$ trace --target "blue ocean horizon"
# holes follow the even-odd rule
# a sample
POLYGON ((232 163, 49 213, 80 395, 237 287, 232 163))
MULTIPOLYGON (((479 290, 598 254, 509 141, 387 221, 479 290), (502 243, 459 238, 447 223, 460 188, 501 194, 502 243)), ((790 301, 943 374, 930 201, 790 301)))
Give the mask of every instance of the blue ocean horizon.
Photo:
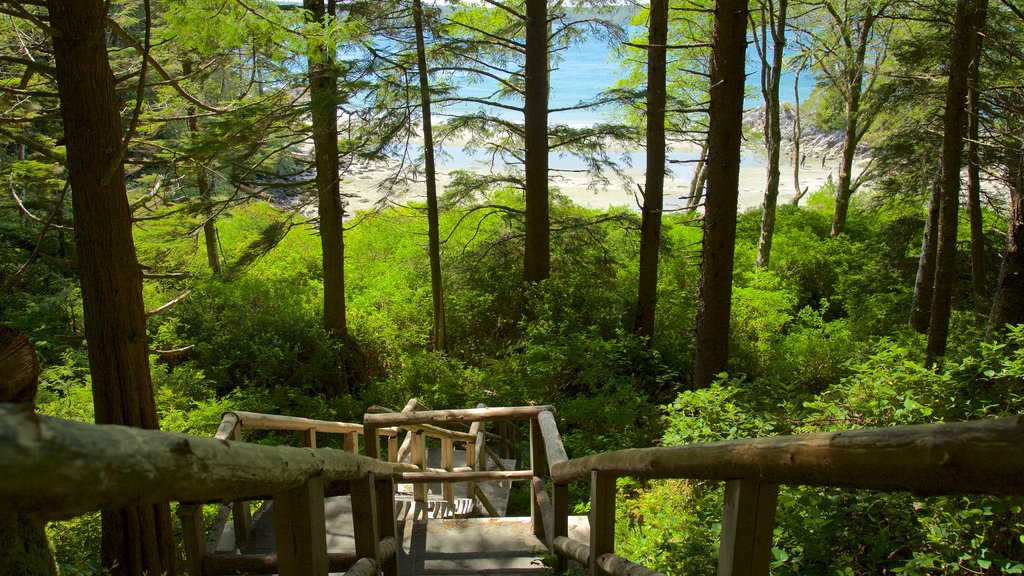
MULTIPOLYGON (((619 112, 613 105, 577 110, 558 110, 573 108, 584 102, 593 101, 629 74, 628 65, 616 56, 616 46, 603 37, 591 35, 582 42, 570 46, 560 52, 560 60, 554 63, 550 74, 549 117, 549 123, 579 127, 620 120, 619 112)), ((745 108, 755 108, 763 105, 759 82, 761 67, 753 42, 748 45, 746 58, 747 92, 745 108)), ((477 83, 468 83, 466 78, 459 78, 459 95, 486 99, 495 91, 496 83, 490 80, 477 83)), ((791 104, 795 102, 793 86, 795 72, 784 67, 780 84, 780 102, 791 104)), ((438 120, 443 121, 446 115, 464 114, 482 107, 476 104, 467 103, 442 107, 437 111, 438 120)), ((799 89, 801 102, 810 95, 816 84, 815 76, 807 70, 800 74, 799 89)), ((514 118, 514 113, 503 110, 489 110, 504 118, 514 118)))

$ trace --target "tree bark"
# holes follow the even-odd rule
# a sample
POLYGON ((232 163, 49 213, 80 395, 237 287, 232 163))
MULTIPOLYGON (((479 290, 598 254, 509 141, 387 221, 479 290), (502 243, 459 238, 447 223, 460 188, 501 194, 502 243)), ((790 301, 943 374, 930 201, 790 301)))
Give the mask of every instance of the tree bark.
POLYGON ((946 99, 942 156, 942 194, 938 224, 936 255, 936 264, 927 347, 927 364, 933 365, 945 354, 947 345, 957 246, 957 232, 959 216, 960 170, 962 164, 964 132, 966 120, 967 89, 970 63, 977 55, 979 19, 985 0, 958 0, 955 24, 955 38, 952 50, 946 99))
POLYGON ((1007 325, 1024 324, 1024 150, 1017 158, 1015 170, 1015 182, 1011 189, 1010 205, 1006 241, 991 313, 989 317, 988 332, 990 337, 1000 333, 1007 325))
POLYGON ((690 183, 689 192, 686 205, 686 211, 691 213, 701 206, 704 195, 706 181, 707 139, 702 142, 698 160, 694 168, 694 174, 690 183))
POLYGON ((931 308, 935 274, 935 267, 937 235, 942 194, 941 185, 941 166, 939 166, 932 183, 927 215, 922 240, 921 251, 911 306, 910 325, 916 331, 923 334, 927 333, 931 314, 931 308))
POLYGON ((432 343, 434 350, 446 351, 447 345, 443 290, 440 255, 439 216, 432 120, 429 72, 427 65, 421 0, 413 0, 413 12, 416 37, 417 60, 423 129, 428 229, 428 248, 430 264, 433 317, 432 343))
MULTIPOLYGON (((0 513, 0 574, 15 574, 29 576, 56 576, 57 570, 45 531, 45 524, 13 513, 9 514, 0 513)), ((5 326, 0 325, 0 374, 5 375, 0 381, 0 403, 21 403, 31 412, 38 385, 39 366, 34 347, 28 339, 15 333, 5 326)))
MULTIPOLYGON (((101 0, 78 0, 74 2, 48 0, 56 69, 67 150, 67 168, 71 185, 78 261, 96 422, 154 429, 159 428, 149 368, 144 304, 142 298, 142 272, 137 261, 131 226, 131 216, 125 188, 119 107, 105 44, 105 3, 101 0)), ((161 504, 103 511, 102 563, 115 574, 174 573, 169 505, 161 504)))
POLYGON ((984 35, 983 31, 988 7, 983 4, 979 18, 979 34, 975 58, 971 60, 967 98, 967 131, 967 199, 970 228, 971 262, 973 295, 976 317, 980 322, 985 322, 990 304, 986 282, 985 247, 981 201, 980 163, 979 154, 980 124, 980 60, 984 35))
POLYGON ((769 266, 772 243, 774 231, 781 173, 779 165, 782 136, 781 137, 779 93, 784 52, 786 42, 785 37, 788 0, 778 0, 778 15, 772 15, 773 2, 769 0, 767 11, 774 24, 771 28, 773 43, 772 61, 769 68, 765 53, 767 49, 767 38, 763 39, 762 61, 763 67, 768 69, 762 71, 762 89, 766 108, 765 125, 765 142, 768 155, 767 180, 763 203, 761 228, 756 261, 757 268, 769 266))
POLYGON ((845 133, 836 193, 836 206, 830 235, 834 238, 845 231, 852 192, 852 172, 855 153, 862 136, 861 103, 863 91, 864 68, 866 60, 868 45, 873 28, 880 14, 874 11, 875 7, 870 2, 864 6, 863 20, 856 41, 853 61, 846 64, 846 96, 845 133))
POLYGON ((801 111, 799 89, 799 78, 803 69, 802 65, 796 69, 794 76, 794 122, 792 139, 793 143, 793 171, 794 193, 791 203, 794 206, 798 206, 800 201, 807 191, 807 188, 801 188, 800 181, 800 168, 802 163, 800 142, 802 134, 801 117, 801 111))
MULTIPOLYGON (((344 340, 347 336, 344 276, 343 206, 340 192, 338 135, 336 102, 337 84, 334 50, 333 46, 318 46, 311 49, 308 59, 308 72, 310 87, 310 103, 319 212, 319 230, 321 239, 324 286, 324 327, 328 334, 344 340)), ((325 22, 325 6, 323 0, 304 0, 304 7, 310 21, 322 26, 325 22)))
POLYGON ((738 187, 745 75, 746 27, 748 8, 746 0, 716 0, 711 77, 707 195, 705 203, 705 217, 696 333, 695 388, 703 388, 712 384, 716 376, 727 369, 732 281, 737 217, 738 187))
POLYGON ((646 123, 646 178, 642 214, 639 263, 638 309, 635 329, 636 335, 653 339, 657 296, 658 266, 661 237, 666 155, 665 119, 666 113, 666 79, 668 0, 652 0, 650 6, 649 34, 647 51, 648 73, 646 123))
POLYGON ((525 137, 525 233, 524 276, 525 282, 539 282, 550 276, 550 236, 548 174, 549 155, 548 130, 548 100, 549 96, 547 0, 526 0, 526 31, 524 123, 525 137))

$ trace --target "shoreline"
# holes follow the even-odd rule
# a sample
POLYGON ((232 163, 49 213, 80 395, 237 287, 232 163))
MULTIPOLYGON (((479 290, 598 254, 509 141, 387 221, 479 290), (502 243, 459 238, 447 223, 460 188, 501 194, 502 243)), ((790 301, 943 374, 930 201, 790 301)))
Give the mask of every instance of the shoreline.
MULTIPOLYGON (((638 182, 642 186, 646 170, 643 166, 624 167, 621 171, 625 178, 610 172, 606 173, 609 183, 595 182, 590 175, 573 170, 559 170, 559 161, 552 157, 550 181, 551 189, 567 197, 577 204, 589 208, 606 210, 613 207, 625 207, 637 211, 638 182)), ((386 198, 380 186, 396 169, 398 162, 373 162, 353 165, 342 177, 341 188, 349 214, 370 209, 389 202, 425 201, 425 184, 421 179, 398 184, 390 198, 386 198)), ((762 205, 766 177, 765 157, 767 153, 764 148, 744 146, 743 161, 740 168, 738 206, 741 211, 762 205)), ((811 193, 821 188, 829 178, 835 179, 838 175, 838 159, 833 156, 819 157, 807 155, 800 169, 800 185, 811 193)), ((691 180, 692 165, 685 165, 681 168, 670 166, 665 182, 665 209, 669 210, 685 206, 691 180)), ((781 175, 779 197, 779 204, 789 203, 795 194, 792 162, 784 151, 780 163, 781 175)), ((471 169, 440 161, 437 170, 437 184, 440 195, 450 183, 456 169, 471 169)), ((643 154, 643 150, 623 151, 631 155, 643 154)))

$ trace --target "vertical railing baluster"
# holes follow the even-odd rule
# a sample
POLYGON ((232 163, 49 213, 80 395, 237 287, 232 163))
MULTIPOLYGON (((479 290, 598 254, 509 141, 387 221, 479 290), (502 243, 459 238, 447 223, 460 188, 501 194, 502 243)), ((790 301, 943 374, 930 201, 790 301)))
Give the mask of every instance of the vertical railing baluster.
MULTIPOLYGON (((546 454, 543 436, 538 422, 535 418, 530 420, 530 463, 533 477, 543 481, 547 474, 546 454)), ((552 535, 545 535, 542 513, 539 508, 535 492, 532 488, 533 484, 531 482, 531 516, 534 534, 539 537, 552 538, 552 535)))
POLYGON ((380 532, 379 504, 376 492, 376 480, 373 474, 368 474, 363 478, 351 480, 351 497, 356 557, 361 558, 372 558, 377 564, 379 573, 380 565, 380 532))
MULTIPOLYGON (((252 523, 252 516, 249 501, 236 501, 232 503, 232 519, 235 543, 235 548, 240 548, 242 544, 249 539, 251 533, 252 523)), ((230 435, 230 440, 242 442, 242 422, 237 422, 230 435)))
POLYGON ((590 555, 587 570, 588 576, 605 576, 604 572, 597 564, 597 559, 607 553, 614 553, 615 516, 616 498, 616 477, 606 472, 592 471, 591 476, 590 546, 590 555))
POLYGON ((726 482, 721 533, 718 576, 767 576, 769 572, 778 490, 778 485, 749 480, 737 479, 726 482))
POLYGON ((322 477, 313 477, 297 488, 274 494, 275 537, 278 559, 278 572, 280 576, 327 576, 328 572, 326 534, 326 524, 324 504, 324 483, 322 477))
POLYGON ((185 566, 187 574, 191 576, 201 576, 203 559, 207 554, 207 547, 205 535, 205 526, 202 509, 202 505, 180 504, 177 509, 177 514, 181 520, 185 558, 185 566))
MULTIPOLYGON (((394 538, 400 547, 395 508, 395 484, 392 478, 381 478, 376 480, 376 485, 378 536, 378 541, 388 537, 394 538)), ((398 550, 390 560, 382 562, 381 569, 385 576, 398 576, 398 550)))

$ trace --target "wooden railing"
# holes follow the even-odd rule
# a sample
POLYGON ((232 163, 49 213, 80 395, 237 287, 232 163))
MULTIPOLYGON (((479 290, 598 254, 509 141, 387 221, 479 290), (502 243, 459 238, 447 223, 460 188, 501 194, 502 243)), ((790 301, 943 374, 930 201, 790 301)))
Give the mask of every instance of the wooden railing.
POLYGON ((409 431, 398 453, 398 461, 402 462, 407 453, 416 471, 397 471, 394 477, 396 482, 414 484, 414 499, 419 502, 426 501, 426 484, 442 484, 443 499, 452 502, 455 482, 467 483, 467 495, 479 501, 490 516, 497 516, 498 512, 478 483, 489 481, 529 481, 535 476, 533 468, 526 470, 505 470, 500 456, 513 456, 516 432, 511 423, 535 419, 538 413, 554 410, 549 406, 536 407, 488 408, 480 403, 476 409, 448 410, 428 410, 413 398, 400 413, 374 407, 364 415, 365 443, 365 455, 372 458, 380 458, 380 433, 390 429, 405 429, 409 431), (434 437, 440 441, 442 466, 439 470, 426 467, 426 437, 434 437), (456 469, 453 465, 456 442, 465 443, 466 466, 456 469), (487 431, 488 422, 496 423, 499 433, 495 434, 487 431), (498 445, 497 452, 488 445, 487 439, 495 440, 498 445), (446 427, 469 426, 465 432, 446 427), (495 463, 497 469, 488 470, 488 460, 495 463))
MULTIPOLYGON (((178 507, 178 514, 182 521, 187 567, 192 574, 214 575, 264 571, 275 566, 276 557, 272 555, 248 555, 239 553, 239 549, 249 539, 252 525, 252 514, 249 500, 239 500, 223 507, 210 536, 205 537, 202 504, 183 504, 178 507), (227 554, 216 554, 215 549, 222 536, 229 515, 232 521, 234 540, 234 552, 227 554)), ((215 436, 216 440, 243 441, 243 431, 293 431, 299 433, 299 444, 306 448, 318 448, 318 434, 342 435, 345 452, 359 454, 359 440, 364 428, 358 424, 238 411, 232 411, 224 414, 215 436)), ((354 559, 343 555, 330 554, 329 559, 332 566, 343 567, 354 559)), ((381 430, 382 434, 393 444, 397 436, 397 430, 381 430)))
MULTIPOLYGON (((436 416, 434 412, 413 397, 399 413, 381 406, 372 406, 366 411, 372 423, 377 415, 388 415, 418 413, 418 422, 412 422, 406 416, 404 424, 375 429, 386 436, 395 430, 406 430, 406 436, 397 451, 393 448, 393 437, 389 436, 388 461, 407 462, 419 472, 433 475, 421 476, 414 472, 405 473, 399 480, 412 483, 415 503, 427 503, 428 483, 438 482, 442 487, 442 499, 454 507, 454 485, 463 481, 468 498, 478 500, 488 515, 495 517, 500 514, 477 482, 481 480, 498 480, 525 479, 524 473, 506 471, 501 458, 515 458, 517 431, 507 419, 495 421, 497 433, 487 431, 487 420, 477 420, 469 423, 447 420, 436 416), (439 443, 441 468, 430 468, 427 464, 427 443, 432 439, 439 443), (456 448, 460 443, 465 449, 465 466, 454 467, 456 448), (490 461, 496 469, 480 477, 479 473, 488 471, 490 461), (497 446, 492 448, 488 440, 497 446), (461 430, 452 429, 461 425, 461 430)), ((383 416, 384 420, 399 420, 403 417, 383 416)), ((483 404, 477 404, 477 410, 490 410, 483 404)), ((375 455, 380 455, 379 446, 375 455)))
POLYGON ((348 570, 348 574, 398 574, 394 483, 477 482, 496 480, 529 480, 532 489, 531 514, 534 533, 558 558, 579 561, 590 575, 638 576, 658 573, 615 555, 615 479, 626 476, 644 479, 679 478, 725 481, 718 574, 731 576, 768 575, 778 485, 828 486, 885 491, 909 491, 931 495, 970 493, 1024 495, 1024 416, 972 422, 871 429, 619 451, 568 460, 550 406, 427 411, 410 404, 404 412, 366 413, 363 424, 365 457, 336 450, 315 449, 317 433, 347 434, 347 447, 357 447, 358 425, 237 412, 226 414, 215 439, 115 426, 98 426, 39 416, 27 405, 0 404, 0 513, 15 512, 42 520, 63 518, 98 509, 177 501, 184 522, 190 574, 263 573, 323 576, 329 571, 348 570), (427 433, 468 443, 480 463, 486 453, 486 422, 529 422, 530 432, 530 466, 528 470, 436 469, 380 461, 382 436, 387 438, 387 458, 399 459, 398 429, 410 430, 408 454, 413 455, 416 437, 427 433), (278 556, 210 555, 203 537, 201 503, 230 502, 235 509, 235 524, 247 522, 248 500, 274 498, 278 556), (356 551, 354 555, 327 554, 323 497, 336 493, 343 483, 352 493, 356 551), (569 539, 568 485, 577 481, 590 481, 591 505, 589 542, 569 539), (239 441, 242 429, 299 430, 308 448, 262 446, 239 441), (466 432, 442 427, 468 424, 466 432))
POLYGON ((348 570, 348 574, 397 574, 397 548, 392 476, 402 467, 338 450, 269 446, 227 440, 238 437, 238 423, 276 429, 300 429, 289 427, 301 422, 312 445, 316 432, 341 432, 337 424, 240 413, 227 414, 216 439, 118 426, 100 426, 40 416, 28 405, 0 403, 0 513, 17 512, 42 520, 65 518, 91 511, 165 502, 182 502, 189 574, 277 573, 290 576, 325 576, 330 571, 348 570), (234 502, 267 498, 275 500, 275 536, 279 543, 277 555, 216 557, 207 554, 199 503, 234 502), (336 491, 342 482, 351 490, 355 530, 355 555, 327 554, 323 497, 336 491))
POLYGON ((1001 495, 1024 495, 1024 415, 992 420, 858 430, 610 452, 567 461, 563 459, 556 428, 540 419, 555 493, 553 552, 586 565, 588 575, 638 576, 658 574, 614 554, 616 479, 625 476, 643 479, 681 478, 725 481, 725 488, 718 571, 719 576, 768 575, 777 498, 779 485, 827 486, 884 491, 907 491, 931 495, 974 493, 1001 495), (567 512, 559 497, 571 481, 589 481, 591 494, 590 537, 588 544, 569 540, 564 519, 567 512))

